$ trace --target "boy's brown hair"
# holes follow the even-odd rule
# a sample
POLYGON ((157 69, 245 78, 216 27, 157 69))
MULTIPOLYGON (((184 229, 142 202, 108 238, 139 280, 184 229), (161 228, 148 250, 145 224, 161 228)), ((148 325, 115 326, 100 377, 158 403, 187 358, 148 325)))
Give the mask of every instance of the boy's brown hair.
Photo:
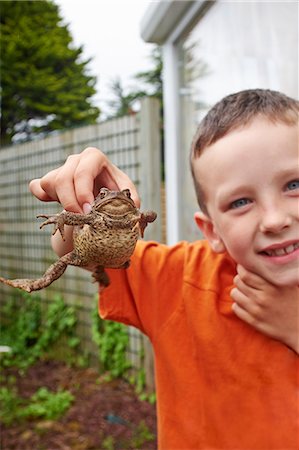
POLYGON ((204 194, 199 182, 196 178, 194 172, 194 160, 198 158, 206 148, 214 143, 232 131, 248 124, 259 115, 274 123, 281 122, 290 125, 294 125, 298 122, 299 102, 279 92, 270 90, 260 89, 254 89, 250 90, 245 90, 225 97, 215 105, 210 110, 200 123, 192 143, 190 157, 191 169, 198 202, 202 211, 207 214, 207 209, 205 203, 204 194))

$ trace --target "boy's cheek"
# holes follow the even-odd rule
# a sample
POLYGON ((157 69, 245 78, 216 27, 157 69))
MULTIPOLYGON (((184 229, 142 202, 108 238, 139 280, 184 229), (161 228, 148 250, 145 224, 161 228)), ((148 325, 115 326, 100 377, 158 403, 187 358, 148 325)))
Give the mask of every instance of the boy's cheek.
POLYGON ((246 269, 250 271, 254 271, 254 269, 248 260, 248 249, 246 245, 242 245, 240 241, 238 241, 237 237, 236 239, 229 242, 223 240, 223 247, 231 257, 236 263, 242 266, 246 269))

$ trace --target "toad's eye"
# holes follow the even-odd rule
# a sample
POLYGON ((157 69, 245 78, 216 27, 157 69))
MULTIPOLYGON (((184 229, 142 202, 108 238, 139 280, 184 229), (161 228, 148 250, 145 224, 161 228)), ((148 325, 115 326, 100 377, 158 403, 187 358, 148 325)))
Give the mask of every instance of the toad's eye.
POLYGON ((104 188, 103 187, 100 191, 99 195, 100 199, 101 199, 105 198, 108 192, 108 190, 104 188))
POLYGON ((127 196, 126 197, 130 199, 131 197, 130 190, 129 189, 125 189, 124 191, 123 189, 123 193, 127 196))
POLYGON ((241 198, 234 201, 230 204, 230 208, 232 209, 236 209, 241 208, 251 203, 251 200, 247 198, 241 198))
POLYGON ((299 189, 299 180, 293 180, 288 183, 287 184, 286 188, 288 189, 286 190, 293 190, 291 191, 299 189))

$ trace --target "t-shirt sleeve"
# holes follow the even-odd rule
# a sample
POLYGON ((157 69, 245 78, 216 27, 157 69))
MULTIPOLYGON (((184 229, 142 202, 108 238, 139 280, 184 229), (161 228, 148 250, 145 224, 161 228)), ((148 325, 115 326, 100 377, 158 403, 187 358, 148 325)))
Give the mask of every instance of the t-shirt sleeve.
POLYGON ((99 313, 102 318, 121 322, 138 328, 151 338, 155 336, 180 305, 182 297, 183 271, 186 244, 181 243, 171 247, 153 242, 138 241, 134 254, 131 259, 131 266, 127 269, 107 269, 111 283, 100 295, 99 304, 99 313))

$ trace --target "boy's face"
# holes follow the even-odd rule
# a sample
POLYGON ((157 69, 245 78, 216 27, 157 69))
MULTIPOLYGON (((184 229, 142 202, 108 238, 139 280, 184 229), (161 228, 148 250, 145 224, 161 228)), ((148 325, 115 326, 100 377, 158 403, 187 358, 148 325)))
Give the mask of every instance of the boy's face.
POLYGON ((226 250, 236 262, 274 284, 284 286, 299 285, 299 168, 298 153, 298 125, 290 126, 280 123, 275 124, 258 117, 246 127, 233 131, 208 147, 194 163, 195 176, 200 181, 205 197, 209 216, 196 212, 195 219, 215 251, 220 253, 226 250))

